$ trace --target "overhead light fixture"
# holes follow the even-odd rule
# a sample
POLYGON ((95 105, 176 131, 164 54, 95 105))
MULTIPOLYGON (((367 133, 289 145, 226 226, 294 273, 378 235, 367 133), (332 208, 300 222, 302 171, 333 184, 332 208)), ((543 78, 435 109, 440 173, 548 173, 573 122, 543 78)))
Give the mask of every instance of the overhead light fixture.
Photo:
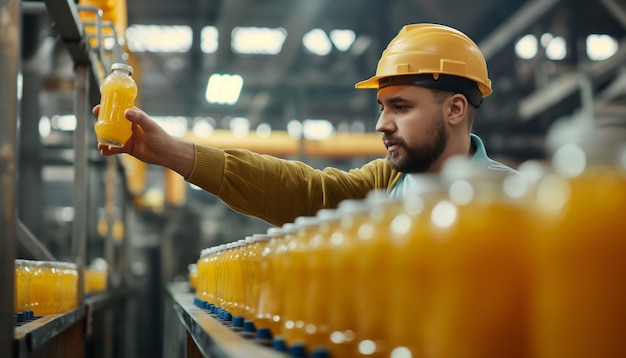
POLYGON ((41 138, 46 138, 50 136, 52 127, 51 123, 50 118, 46 116, 42 116, 39 121, 38 127, 39 133, 41 138))
POLYGON ((562 60, 566 57, 567 53, 567 47, 566 42, 564 38, 560 36, 555 36, 557 37, 553 37, 546 47, 546 57, 551 60, 562 60))
POLYGON ((330 121, 322 119, 307 119, 303 121, 303 130, 302 130, 304 138, 310 140, 324 140, 330 138, 335 132, 333 125, 330 121))
POLYGON ((164 128, 166 132, 175 137, 181 137, 185 135, 188 129, 189 119, 183 116, 151 116, 160 126, 164 128))
POLYGON ((258 137, 263 138, 269 138, 271 134, 272 130, 270 124, 266 123, 261 123, 257 126, 256 131, 256 133, 258 137))
POLYGON ((276 55, 281 51, 288 32, 283 28, 248 27, 235 27, 231 34, 231 47, 236 53, 245 54, 276 55))
POLYGON ((290 120, 287 124, 287 132, 290 137, 295 139, 299 139, 302 138, 302 133, 303 129, 302 124, 300 121, 293 119, 295 120, 290 120))
POLYGON ((586 37, 586 51, 587 57, 591 60, 596 61, 600 61, 605 60, 613 56, 618 50, 618 44, 617 40, 613 37, 605 34, 592 34, 586 37))
POLYGON ((335 29, 330 32, 330 38, 332 42, 338 50, 344 52, 348 50, 352 45, 355 41, 356 35, 354 31, 346 29, 335 29))
POLYGON ((329 54, 332 48, 331 42, 325 32, 319 28, 311 30, 303 36, 303 44, 308 51, 319 56, 325 56, 329 54))
POLYGON ((219 44, 219 33, 218 29, 214 26, 207 26, 202 28, 201 33, 201 51, 204 53, 214 53, 218 50, 219 44))
POLYGON ((536 37, 531 34, 527 34, 518 40, 515 45, 515 51, 518 57, 526 60, 534 58, 537 54, 538 50, 538 42, 536 37))
POLYGON ((193 121, 192 128, 192 132, 195 137, 204 139, 208 138, 213 134, 214 130, 214 119, 210 118, 197 118, 193 121))
POLYGON ((243 85, 243 79, 240 75, 218 74, 214 74, 210 76, 208 83, 205 96, 208 103, 215 104, 224 104, 233 105, 238 101, 243 85))
POLYGON ((192 29, 188 26, 179 25, 175 26, 145 25, 132 25, 126 29, 125 33, 129 50, 136 52, 153 52, 176 53, 181 53, 188 52, 191 47, 193 35, 192 29))
POLYGON ((234 117, 229 122, 229 127, 234 137, 239 138, 243 138, 247 136, 249 132, 250 126, 250 122, 248 118, 242 117, 234 117))

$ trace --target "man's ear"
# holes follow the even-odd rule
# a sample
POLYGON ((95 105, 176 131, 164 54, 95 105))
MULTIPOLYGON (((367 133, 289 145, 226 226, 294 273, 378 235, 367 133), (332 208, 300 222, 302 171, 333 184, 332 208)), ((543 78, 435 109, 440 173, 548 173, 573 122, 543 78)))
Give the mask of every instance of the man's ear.
POLYGON ((464 122, 466 120, 468 109, 469 103, 465 96, 461 94, 456 93, 446 99, 446 102, 448 106, 447 117, 447 121, 449 125, 454 126, 464 122))

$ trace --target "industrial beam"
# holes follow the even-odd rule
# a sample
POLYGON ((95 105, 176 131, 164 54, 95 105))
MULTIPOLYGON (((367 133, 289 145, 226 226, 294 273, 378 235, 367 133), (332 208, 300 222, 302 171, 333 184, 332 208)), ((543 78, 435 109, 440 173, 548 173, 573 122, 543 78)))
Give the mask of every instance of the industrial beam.
POLYGON ((522 120, 529 120, 550 108, 580 89, 582 84, 587 78, 593 81, 603 78, 618 70, 626 62, 626 38, 618 44, 619 51, 610 58, 604 61, 598 62, 594 62, 583 65, 575 72, 563 75, 556 79, 551 81, 549 85, 539 89, 519 102, 518 112, 522 120))
POLYGON ((504 21, 502 25, 497 28, 484 40, 478 45, 487 61, 488 61, 499 51, 508 44, 523 31, 558 4, 561 0, 533 0, 526 3, 510 18, 504 21))

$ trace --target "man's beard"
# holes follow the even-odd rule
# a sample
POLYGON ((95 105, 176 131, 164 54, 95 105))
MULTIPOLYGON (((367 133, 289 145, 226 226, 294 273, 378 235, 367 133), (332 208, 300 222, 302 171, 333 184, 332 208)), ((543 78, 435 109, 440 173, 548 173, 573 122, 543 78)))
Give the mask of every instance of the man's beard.
MULTIPOLYGON (((442 114, 432 122, 434 123, 429 130, 429 136, 431 140, 422 145, 418 145, 414 148, 409 148, 405 141, 401 138, 397 137, 392 138, 395 143, 404 149, 404 156, 400 156, 398 152, 388 152, 387 159, 392 168, 400 172, 411 173, 424 173, 430 168, 432 164, 438 160, 442 154, 446 146, 448 139, 442 114)), ((385 133, 384 138, 390 138, 385 133)))

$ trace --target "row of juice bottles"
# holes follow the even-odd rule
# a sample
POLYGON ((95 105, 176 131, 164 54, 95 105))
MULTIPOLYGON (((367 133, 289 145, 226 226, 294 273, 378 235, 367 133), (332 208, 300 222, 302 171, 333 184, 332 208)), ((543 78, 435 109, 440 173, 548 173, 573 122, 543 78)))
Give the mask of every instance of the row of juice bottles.
MULTIPOLYGON (((15 313, 32 311, 34 316, 65 313, 78 307, 78 273, 76 264, 67 262, 53 261, 40 261, 20 259, 15 259, 15 268, 14 309, 15 313)), ((85 293, 91 293, 106 290, 107 273, 100 270, 87 268, 84 277, 84 285, 85 293)))
POLYGON ((550 162, 527 162, 520 167, 521 175, 503 175, 479 171, 463 160, 451 160, 439 176, 413 175, 423 189, 398 200, 374 191, 364 200, 343 200, 337 209, 322 210, 314 217, 299 217, 293 222, 233 243, 203 249, 196 264, 197 276, 194 280, 197 298, 224 309, 260 327, 269 327, 275 339, 283 339, 288 346, 304 345, 309 352, 322 347, 333 357, 375 356, 380 357, 626 357, 623 335, 626 330, 626 227, 626 166, 617 163, 591 165, 581 149, 572 145, 555 154, 550 162))

